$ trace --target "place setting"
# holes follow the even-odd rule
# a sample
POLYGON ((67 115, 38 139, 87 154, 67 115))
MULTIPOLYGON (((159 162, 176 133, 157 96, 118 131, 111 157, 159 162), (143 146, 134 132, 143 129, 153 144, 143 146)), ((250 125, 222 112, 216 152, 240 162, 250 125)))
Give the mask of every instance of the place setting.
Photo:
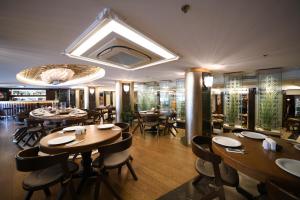
POLYGON ((244 154, 246 153, 244 149, 241 148, 242 144, 241 142, 235 139, 229 137, 221 136, 214 136, 212 139, 213 142, 225 148, 226 151, 232 153, 237 153, 244 154))

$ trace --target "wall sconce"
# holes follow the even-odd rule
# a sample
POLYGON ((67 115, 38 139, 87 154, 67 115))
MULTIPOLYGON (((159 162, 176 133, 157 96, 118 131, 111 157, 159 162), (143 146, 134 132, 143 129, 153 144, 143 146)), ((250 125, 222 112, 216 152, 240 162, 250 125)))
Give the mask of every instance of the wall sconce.
POLYGON ((130 86, 128 84, 124 84, 123 86, 123 90, 125 93, 129 92, 130 86))
POLYGON ((95 89, 94 88, 90 88, 89 91, 92 96, 95 92, 95 89))
POLYGON ((207 87, 212 87, 213 83, 213 76, 209 75, 208 75, 204 77, 204 85, 207 87))

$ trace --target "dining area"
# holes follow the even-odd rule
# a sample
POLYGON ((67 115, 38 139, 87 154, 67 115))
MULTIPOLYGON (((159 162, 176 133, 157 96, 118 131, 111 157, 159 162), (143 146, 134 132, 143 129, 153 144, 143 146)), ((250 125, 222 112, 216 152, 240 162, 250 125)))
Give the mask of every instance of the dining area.
POLYGON ((212 199, 229 200, 300 200, 300 36, 300 2, 296 0, 284 0, 275 3, 271 0, 185 1, 160 0, 144 1, 129 0, 125 1, 65 1, 29 1, 3 0, 0 8, 0 200, 80 199, 129 200, 208 200, 212 199))

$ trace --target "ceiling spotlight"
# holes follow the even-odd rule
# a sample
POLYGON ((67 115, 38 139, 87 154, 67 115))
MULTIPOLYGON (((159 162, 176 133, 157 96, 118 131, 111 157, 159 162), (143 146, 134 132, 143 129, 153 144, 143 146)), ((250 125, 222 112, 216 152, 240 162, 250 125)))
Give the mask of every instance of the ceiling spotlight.
POLYGON ((190 9, 190 5, 188 4, 186 4, 181 7, 181 11, 186 14, 190 9))

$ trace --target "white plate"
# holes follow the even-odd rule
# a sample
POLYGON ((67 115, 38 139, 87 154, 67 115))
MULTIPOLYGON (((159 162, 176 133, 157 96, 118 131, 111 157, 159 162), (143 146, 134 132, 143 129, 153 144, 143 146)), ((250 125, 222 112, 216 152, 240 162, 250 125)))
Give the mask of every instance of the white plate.
POLYGON ((75 140, 77 138, 73 135, 71 136, 63 136, 52 139, 48 141, 48 145, 56 145, 65 144, 75 140))
POLYGON ((115 126, 113 125, 115 124, 103 124, 96 127, 99 129, 109 129, 115 126))
POLYGON ((239 142, 239 141, 228 137, 220 136, 216 136, 212 138, 212 141, 223 146, 230 147, 237 147, 241 146, 241 142, 239 142))
POLYGON ((298 160, 291 159, 285 158, 278 158, 280 159, 276 159, 275 162, 280 168, 287 172, 296 176, 300 178, 300 161, 298 160))
POLYGON ((82 127, 80 126, 69 126, 71 127, 67 127, 63 129, 64 132, 68 132, 77 130, 79 127, 82 127))
POLYGON ((294 147, 298 150, 300 150, 300 144, 295 144, 294 147))
POLYGON ((262 140, 266 138, 266 137, 268 137, 263 134, 255 132, 246 131, 242 131, 241 134, 246 137, 253 139, 257 139, 262 140))

